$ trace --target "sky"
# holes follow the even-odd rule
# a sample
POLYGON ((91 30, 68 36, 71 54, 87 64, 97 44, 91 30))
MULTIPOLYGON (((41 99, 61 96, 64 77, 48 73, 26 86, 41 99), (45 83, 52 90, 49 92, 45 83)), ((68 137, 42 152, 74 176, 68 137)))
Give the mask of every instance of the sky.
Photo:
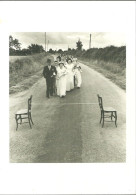
MULTIPOLYGON (((75 50, 76 46, 76 42, 80 39, 83 45, 83 49, 89 49, 89 45, 90 33, 91 35, 91 48, 95 47, 96 48, 101 48, 112 45, 117 47, 126 45, 125 34, 126 33, 110 32, 47 32, 46 34, 46 38, 48 45, 48 51, 51 47, 54 50, 63 49, 61 50, 66 50, 69 48, 68 47, 72 49, 73 47, 75 50)), ((36 44, 43 45, 44 49, 45 47, 45 32, 14 32, 9 34, 12 35, 14 39, 18 39, 21 44, 21 48, 26 48, 31 44, 36 44)))

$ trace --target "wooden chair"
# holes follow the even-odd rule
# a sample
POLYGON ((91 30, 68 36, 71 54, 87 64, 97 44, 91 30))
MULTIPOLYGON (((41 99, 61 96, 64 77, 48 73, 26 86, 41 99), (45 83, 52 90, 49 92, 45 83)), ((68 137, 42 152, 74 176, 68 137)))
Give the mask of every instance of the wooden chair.
POLYGON ((101 111, 100 124, 102 121, 102 127, 104 127, 104 122, 115 122, 115 126, 117 127, 117 112, 114 108, 110 107, 103 107, 103 104, 102 97, 101 97, 98 95, 97 94, 100 110, 101 111), (112 120, 109 121, 105 121, 105 118, 109 118, 112 120), (112 119, 114 118, 116 120, 113 121, 112 119))
POLYGON ((28 108, 26 109, 22 109, 16 112, 15 116, 16 122, 16 126, 17 124, 16 129, 17 131, 18 127, 18 124, 29 123, 31 129, 32 127, 31 122, 34 126, 33 120, 32 122, 31 110, 32 104, 31 106, 32 102, 32 94, 28 100, 28 108), (24 122, 21 121, 24 119, 28 119, 28 121, 24 122))

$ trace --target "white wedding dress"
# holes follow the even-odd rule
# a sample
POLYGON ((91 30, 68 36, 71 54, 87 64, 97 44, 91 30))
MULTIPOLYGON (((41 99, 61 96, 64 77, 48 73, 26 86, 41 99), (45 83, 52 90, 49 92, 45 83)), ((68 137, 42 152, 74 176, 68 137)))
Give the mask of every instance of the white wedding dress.
POLYGON ((82 80, 81 73, 82 72, 80 68, 79 70, 78 66, 76 69, 75 67, 75 71, 76 83, 77 87, 81 87, 82 80))
POLYGON ((71 91, 69 90, 74 89, 74 74, 73 69, 74 65, 72 62, 71 64, 67 64, 65 65, 67 69, 66 83, 66 91, 71 91))
POLYGON ((59 95, 61 97, 66 95, 66 77, 67 71, 65 67, 59 68, 61 67, 58 67, 57 72, 57 78, 58 76, 57 85, 57 95, 59 95))

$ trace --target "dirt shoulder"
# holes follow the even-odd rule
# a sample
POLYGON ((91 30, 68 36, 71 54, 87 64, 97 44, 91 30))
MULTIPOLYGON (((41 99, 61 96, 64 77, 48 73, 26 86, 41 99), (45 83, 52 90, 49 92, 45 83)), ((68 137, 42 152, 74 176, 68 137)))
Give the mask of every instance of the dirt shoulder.
POLYGON ((43 69, 41 69, 41 70, 35 73, 33 74, 35 75, 32 75, 27 78, 25 78, 20 82, 15 85, 11 86, 9 89, 9 93, 12 94, 16 93, 21 92, 28 89, 34 85, 39 79, 43 77, 42 73, 43 69))

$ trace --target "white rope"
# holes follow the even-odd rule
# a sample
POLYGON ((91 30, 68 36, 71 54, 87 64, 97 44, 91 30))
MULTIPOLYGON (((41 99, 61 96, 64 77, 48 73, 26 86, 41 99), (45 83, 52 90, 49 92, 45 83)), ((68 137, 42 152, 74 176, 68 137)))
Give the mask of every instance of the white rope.
MULTIPOLYGON (((52 104, 54 103, 50 104, 51 103, 45 103, 41 104, 44 106, 45 105, 57 105, 58 106, 63 104, 64 105, 97 105, 99 103, 64 103, 58 102, 60 103, 55 104, 57 103, 52 104)), ((42 105, 38 103, 37 103, 33 103, 33 105, 39 105, 37 104, 42 105)))

